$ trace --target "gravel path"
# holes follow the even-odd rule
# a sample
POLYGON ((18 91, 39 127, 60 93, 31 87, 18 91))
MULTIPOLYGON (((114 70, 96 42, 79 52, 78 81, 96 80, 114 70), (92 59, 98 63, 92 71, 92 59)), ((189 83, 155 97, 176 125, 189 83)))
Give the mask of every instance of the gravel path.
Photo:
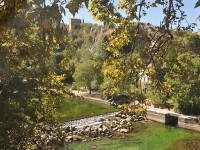
POLYGON ((83 96, 84 98, 90 101, 91 101, 104 104, 109 105, 111 104, 106 100, 104 100, 97 98, 89 97, 83 96))
POLYGON ((71 91, 71 92, 78 96, 81 96, 86 100, 99 103, 107 105, 111 105, 110 104, 107 100, 102 100, 104 99, 99 98, 99 94, 100 96, 101 94, 97 92, 92 92, 95 94, 88 94, 88 92, 86 91, 79 91, 79 92, 76 90, 75 90, 71 91))

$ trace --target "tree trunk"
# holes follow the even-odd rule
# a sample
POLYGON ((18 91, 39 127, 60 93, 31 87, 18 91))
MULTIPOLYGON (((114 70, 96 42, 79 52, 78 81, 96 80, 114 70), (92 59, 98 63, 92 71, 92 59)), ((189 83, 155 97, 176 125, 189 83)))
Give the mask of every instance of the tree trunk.
POLYGON ((89 93, 90 95, 92 90, 90 89, 89 89, 89 93))
POLYGON ((92 90, 91 86, 88 87, 89 93, 90 95, 92 91, 92 90))

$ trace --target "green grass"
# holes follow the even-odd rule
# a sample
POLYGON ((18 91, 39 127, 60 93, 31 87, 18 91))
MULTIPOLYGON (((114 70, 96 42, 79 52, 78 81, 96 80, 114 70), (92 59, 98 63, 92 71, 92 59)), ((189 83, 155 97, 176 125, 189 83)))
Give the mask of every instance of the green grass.
POLYGON ((135 126, 135 131, 126 135, 124 136, 126 137, 117 138, 105 139, 98 141, 92 141, 84 143, 72 145, 73 150, 89 150, 95 147, 99 148, 99 150, 176 150, 181 146, 176 144, 180 143, 177 141, 192 139, 192 138, 200 142, 200 137, 199 133, 190 132, 188 131, 172 127, 168 127, 157 123, 152 122, 149 122, 145 123, 136 123, 135 126), (175 149, 173 148, 176 147, 175 149))
POLYGON ((65 99, 64 97, 60 104, 60 106, 61 107, 57 108, 56 117, 57 117, 59 121, 65 121, 79 119, 89 117, 91 116, 103 114, 113 112, 118 110, 116 109, 111 106, 109 106, 84 100, 77 98, 66 97, 65 99))

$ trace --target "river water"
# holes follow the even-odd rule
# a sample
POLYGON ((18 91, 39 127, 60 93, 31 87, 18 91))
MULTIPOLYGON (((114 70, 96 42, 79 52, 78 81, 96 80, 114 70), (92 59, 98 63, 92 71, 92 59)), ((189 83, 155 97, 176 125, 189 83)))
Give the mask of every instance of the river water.
POLYGON ((90 117, 82 119, 71 121, 70 121, 63 123, 63 127, 70 126, 78 128, 81 128, 85 126, 93 126, 98 125, 103 123, 108 122, 108 118, 112 116, 113 116, 119 112, 115 112, 113 113, 109 113, 101 115, 90 117))

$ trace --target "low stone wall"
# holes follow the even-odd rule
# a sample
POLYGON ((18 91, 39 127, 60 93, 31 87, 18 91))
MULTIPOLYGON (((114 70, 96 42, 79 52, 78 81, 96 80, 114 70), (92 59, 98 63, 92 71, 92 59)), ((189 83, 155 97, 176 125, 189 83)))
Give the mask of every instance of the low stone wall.
POLYGON ((200 132, 200 117, 188 116, 186 116, 182 115, 178 117, 178 127, 187 129, 196 131, 200 132))
POLYGON ((200 132, 200 117, 191 116, 187 116, 180 114, 176 113, 166 110, 156 108, 152 108, 147 110, 147 116, 146 114, 147 119, 161 123, 168 125, 171 125, 186 129, 192 130, 200 132))
POLYGON ((166 124, 166 114, 156 112, 152 111, 147 111, 147 116, 146 114, 147 119, 161 123, 166 124))

